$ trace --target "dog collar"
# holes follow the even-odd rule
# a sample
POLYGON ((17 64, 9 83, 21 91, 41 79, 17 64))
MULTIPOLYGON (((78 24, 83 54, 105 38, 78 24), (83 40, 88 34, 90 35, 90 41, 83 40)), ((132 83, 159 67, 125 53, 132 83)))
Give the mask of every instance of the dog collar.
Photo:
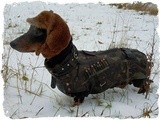
POLYGON ((63 76, 67 74, 76 67, 77 67, 78 61, 78 52, 75 46, 74 46, 71 42, 65 51, 61 51, 64 53, 61 53, 61 56, 60 54, 58 58, 57 56, 50 59, 46 59, 45 61, 45 65, 49 72, 53 75, 57 77, 63 76), (59 63, 58 61, 59 59, 59 63))

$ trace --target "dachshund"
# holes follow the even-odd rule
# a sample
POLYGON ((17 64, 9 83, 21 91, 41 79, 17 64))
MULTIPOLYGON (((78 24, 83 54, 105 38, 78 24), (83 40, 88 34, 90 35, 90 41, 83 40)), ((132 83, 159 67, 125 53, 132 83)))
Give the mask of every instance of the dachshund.
POLYGON ((91 51, 77 50, 76 46, 72 42, 72 37, 70 33, 69 28, 65 21, 57 14, 52 11, 43 11, 35 17, 26 19, 30 26, 29 31, 17 38, 10 43, 10 46, 14 49, 20 52, 35 52, 37 55, 42 54, 45 59, 45 66, 51 74, 52 78, 51 83, 51 87, 54 88, 57 86, 60 91, 69 96, 74 97, 74 104, 78 105, 83 102, 85 97, 86 97, 90 94, 95 94, 103 92, 107 89, 117 87, 124 88, 127 84, 132 84, 139 89, 138 93, 144 93, 148 91, 151 81, 148 79, 149 75, 147 71, 148 69, 148 63, 147 58, 145 54, 135 49, 125 48, 115 48, 107 50, 101 51, 91 51))

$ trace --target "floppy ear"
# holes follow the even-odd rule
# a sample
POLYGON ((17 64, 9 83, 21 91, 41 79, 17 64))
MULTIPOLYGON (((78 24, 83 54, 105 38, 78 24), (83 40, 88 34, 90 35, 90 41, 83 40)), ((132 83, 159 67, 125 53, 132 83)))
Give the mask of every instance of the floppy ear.
POLYGON ((59 54, 62 50, 66 48, 69 43, 70 39, 70 36, 66 36, 65 38, 65 39, 62 37, 60 36, 64 36, 66 35, 61 34, 63 35, 58 34, 56 30, 53 32, 52 30, 51 34, 48 35, 46 39, 46 43, 50 50, 54 52, 55 54, 59 54))
POLYGON ((54 13, 51 18, 48 24, 50 26, 47 29, 47 34, 46 43, 50 50, 54 52, 56 54, 60 52, 64 49, 66 48, 69 43, 69 42, 71 39, 71 37, 69 29, 67 24, 66 23, 58 14, 54 13))
MULTIPOLYGON (((53 57, 57 55, 63 50, 67 47, 71 39, 71 38, 70 34, 66 35, 68 36, 64 35, 65 38, 66 39, 59 37, 60 36, 58 35, 63 36, 63 34, 61 35, 59 34, 50 34, 50 35, 47 36, 45 43, 41 46, 40 53, 42 53, 43 56, 47 58, 49 58, 53 57)), ((52 33, 54 31, 50 32, 52 33)), ((56 30, 55 32, 57 32, 56 30)))

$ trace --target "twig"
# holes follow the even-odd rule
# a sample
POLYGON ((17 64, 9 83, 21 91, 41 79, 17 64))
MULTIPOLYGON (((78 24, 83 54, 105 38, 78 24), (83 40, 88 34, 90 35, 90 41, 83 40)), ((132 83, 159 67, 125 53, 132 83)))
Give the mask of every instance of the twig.
MULTIPOLYGON (((6 69, 4 74, 3 75, 5 83, 5 85, 8 80, 7 77, 8 73, 8 69, 6 69)), ((5 60, 6 65, 4 66, 8 66, 9 61, 9 57, 10 55, 9 54, 11 49, 8 50, 8 55, 6 61, 5 60)), ((5 69, 4 67, 3 69, 5 69)))
POLYGON ((151 113, 159 109, 158 108, 158 107, 153 110, 152 109, 155 104, 157 101, 157 100, 149 107, 151 108, 143 108, 143 112, 142 116, 145 117, 149 117, 150 118, 151 117, 150 114, 151 113))
MULTIPOLYGON (((32 79, 35 77, 33 77, 35 72, 35 70, 34 68, 30 79, 30 92, 32 89, 32 81, 33 83, 32 79)), ((35 67, 36 66, 39 58, 38 56, 35 63, 35 67)))
MULTIPOLYGON (((153 38, 151 46, 151 53, 146 56, 148 57, 147 60, 148 58, 147 65, 147 69, 146 70, 148 78, 146 79, 149 81, 146 81, 145 85, 146 84, 145 86, 146 88, 146 93, 145 97, 146 99, 149 93, 151 80, 150 79, 151 73, 153 66, 153 60, 154 50, 156 42, 155 39, 156 29, 154 29, 153 34, 153 38)), ((155 23, 154 26, 155 28, 155 23)))
POLYGON ((81 116, 81 117, 85 117, 86 115, 86 113, 87 115, 89 111, 88 111, 81 116))
MULTIPOLYGON (((42 88, 42 84, 41 84, 38 89, 37 92, 33 98, 30 104, 31 106, 36 97, 38 92, 40 89, 41 88, 42 88)), ((41 89, 41 90, 42 90, 43 89, 41 89)))
POLYGON ((55 113, 54 116, 56 116, 56 115, 60 109, 62 107, 59 107, 55 113))
POLYGON ((79 107, 79 105, 77 105, 76 117, 78 117, 79 107))
POLYGON ((35 116, 37 116, 40 112, 41 111, 42 111, 44 107, 42 107, 36 114, 35 116))
POLYGON ((22 97, 20 93, 19 84, 18 86, 19 81, 18 83, 19 79, 18 81, 18 76, 16 76, 17 78, 17 89, 19 96, 19 98, 22 105, 22 97))
POLYGON ((106 110, 107 107, 105 107, 102 111, 100 115, 102 116, 103 115, 105 110, 106 110))
POLYGON ((13 117, 19 108, 9 117, 12 118, 13 117))
POLYGON ((43 68, 45 68, 45 66, 39 66, 35 67, 32 67, 32 69, 43 68))

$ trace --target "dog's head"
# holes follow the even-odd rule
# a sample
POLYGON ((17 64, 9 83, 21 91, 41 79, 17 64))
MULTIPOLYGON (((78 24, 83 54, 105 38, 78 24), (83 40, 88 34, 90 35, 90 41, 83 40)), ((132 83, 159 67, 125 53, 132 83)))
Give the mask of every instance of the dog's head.
POLYGON ((63 19, 57 14, 52 11, 43 11, 37 16, 33 18, 28 18, 27 20, 30 24, 31 25, 30 28, 27 33, 19 37, 10 43, 11 47, 15 49, 20 52, 35 52, 37 56, 38 55, 41 53, 44 57, 48 59, 57 55, 63 50, 67 47, 71 39, 71 37, 69 29, 67 25, 63 19))

